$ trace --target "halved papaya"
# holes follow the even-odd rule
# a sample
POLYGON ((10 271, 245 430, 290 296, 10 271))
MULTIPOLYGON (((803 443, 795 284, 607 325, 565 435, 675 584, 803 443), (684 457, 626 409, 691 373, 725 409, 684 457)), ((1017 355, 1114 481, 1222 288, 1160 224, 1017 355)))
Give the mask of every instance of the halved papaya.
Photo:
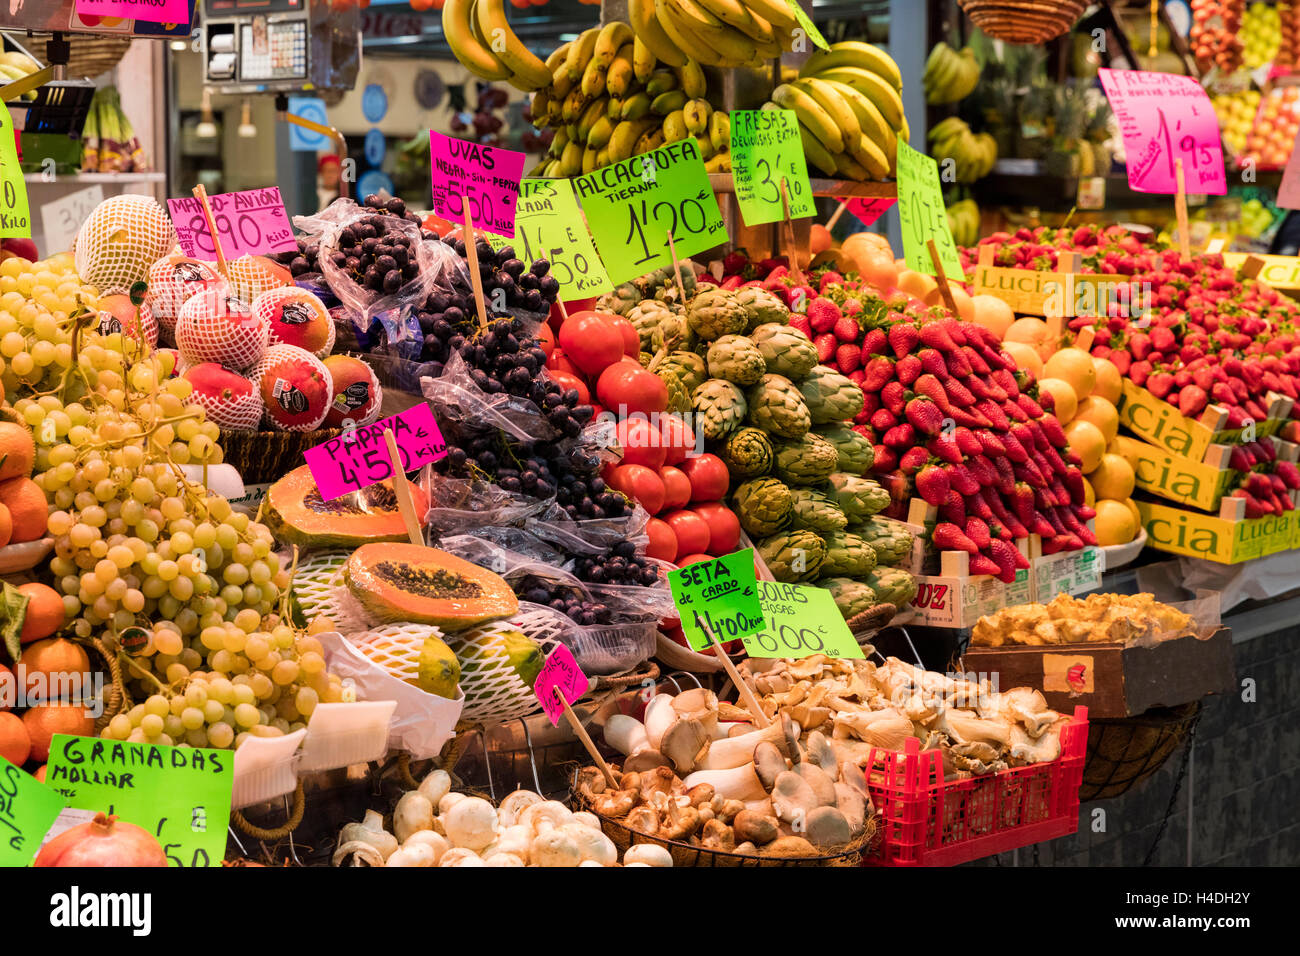
MULTIPOLYGON (((390 479, 329 501, 323 499, 307 465, 302 465, 272 484, 262 505, 262 521, 270 528, 277 539, 305 547, 353 547, 372 542, 406 541, 407 534, 390 479)), ((422 519, 428 508, 428 497, 421 488, 411 483, 410 488, 417 515, 422 519)))
POLYGON ((406 621, 433 624, 448 632, 458 632, 488 621, 510 616, 518 612, 518 601, 508 583, 498 575, 444 551, 406 543, 374 543, 361 546, 352 554, 344 568, 344 579, 351 593, 372 617, 379 621, 406 621))

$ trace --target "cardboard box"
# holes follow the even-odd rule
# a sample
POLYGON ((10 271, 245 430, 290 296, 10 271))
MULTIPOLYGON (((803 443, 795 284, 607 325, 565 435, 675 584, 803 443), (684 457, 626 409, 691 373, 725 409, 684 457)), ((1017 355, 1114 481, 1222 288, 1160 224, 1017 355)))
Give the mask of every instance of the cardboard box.
POLYGON ((1057 271, 1037 271, 993 265, 994 253, 992 246, 982 246, 971 279, 971 294, 990 294, 1002 299, 1017 313, 1056 320, 1077 316, 1099 316, 1111 314, 1110 303, 1118 304, 1126 316, 1137 316, 1144 311, 1145 303, 1130 301, 1133 277, 1124 275, 1075 272, 1076 258, 1073 253, 1057 251, 1057 271))
POLYGON ((1245 501, 1238 498, 1224 498, 1219 515, 1209 515, 1146 501, 1136 501, 1143 525, 1148 532, 1148 546, 1169 552, 1202 558, 1226 564, 1235 564, 1295 547, 1297 512, 1293 511, 1277 516, 1248 519, 1241 516, 1245 501))
POLYGON ((1219 444, 1210 444, 1202 460, 1188 459, 1147 442, 1121 435, 1117 440, 1122 446, 1122 454, 1133 463, 1137 487, 1165 499, 1209 511, 1217 510, 1223 497, 1238 476, 1237 472, 1227 467, 1230 447, 1219 444))
POLYGON ((1126 379, 1118 408, 1120 424, 1148 442, 1181 458, 1192 461, 1205 461, 1212 444, 1229 445, 1265 438, 1277 433, 1282 427, 1294 403, 1290 398, 1272 392, 1267 396, 1270 406, 1267 419, 1243 429, 1226 429, 1227 411, 1218 405, 1209 405, 1198 419, 1190 419, 1180 413, 1176 407, 1126 379))
POLYGON ((970 647, 963 656, 964 671, 995 680, 1000 691, 1023 685, 1042 691, 1050 708, 1068 714, 1078 705, 1088 706, 1090 718, 1120 718, 1143 713, 1152 708, 1189 703, 1209 694, 1233 692, 1236 687, 1230 628, 1222 627, 1204 641, 1190 636, 1144 648, 1112 643, 1036 646, 970 647))
POLYGON ((1101 550, 1095 546, 1087 546, 1081 550, 1033 557, 1032 573, 1033 585, 1030 597, 1010 603, 1047 603, 1059 593, 1073 595, 1095 590, 1101 586, 1102 561, 1101 550))

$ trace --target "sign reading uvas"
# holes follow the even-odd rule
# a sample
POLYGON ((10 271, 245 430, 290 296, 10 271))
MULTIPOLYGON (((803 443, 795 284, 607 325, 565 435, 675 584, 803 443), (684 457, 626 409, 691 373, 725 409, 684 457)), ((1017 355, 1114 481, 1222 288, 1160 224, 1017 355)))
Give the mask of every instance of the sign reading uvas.
POLYGON ((458 139, 430 130, 430 144, 433 210, 435 214, 454 223, 462 223, 467 205, 472 223, 477 228, 510 238, 514 236, 516 207, 526 154, 458 139))

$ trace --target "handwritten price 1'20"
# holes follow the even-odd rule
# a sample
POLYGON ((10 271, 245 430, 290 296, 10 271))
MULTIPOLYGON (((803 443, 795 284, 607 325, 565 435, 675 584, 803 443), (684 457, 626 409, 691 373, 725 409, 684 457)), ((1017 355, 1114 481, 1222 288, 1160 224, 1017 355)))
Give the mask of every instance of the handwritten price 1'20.
MULTIPOLYGON (((635 203, 628 204, 629 228, 626 240, 630 245, 635 240, 639 242, 643 255, 634 262, 639 264, 653 260, 656 254, 651 252, 645 231, 653 221, 660 235, 671 234, 675 241, 679 223, 688 233, 695 234, 706 232, 708 217, 700 198, 688 197, 675 203, 664 200, 649 206, 646 200, 635 203), (670 219, 670 225, 663 225, 665 216, 670 219), (696 217, 699 224, 692 224, 696 217)), ((666 238, 659 250, 668 249, 668 243, 666 238)))

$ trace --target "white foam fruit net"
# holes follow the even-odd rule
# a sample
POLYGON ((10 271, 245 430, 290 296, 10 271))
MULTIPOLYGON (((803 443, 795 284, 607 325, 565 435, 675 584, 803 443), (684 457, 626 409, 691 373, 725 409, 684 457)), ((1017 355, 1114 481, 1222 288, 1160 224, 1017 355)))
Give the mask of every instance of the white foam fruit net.
POLYGON ((418 683, 419 665, 422 650, 427 637, 445 638, 437 626, 407 622, 386 624, 363 632, 349 635, 347 639, 365 656, 397 678, 410 683, 418 683))
POLYGON ((522 680, 511 665, 506 654, 493 647, 467 643, 475 638, 494 633, 522 632, 540 645, 543 657, 548 656, 560 643, 550 626, 538 627, 537 621, 516 619, 509 622, 494 622, 453 636, 449 642, 461 665, 460 686, 466 697, 461 719, 483 723, 502 722, 530 715, 542 709, 531 687, 522 680))
POLYGON ((260 256, 243 256, 227 262, 227 275, 235 295, 246 302, 251 302, 264 292, 287 286, 282 273, 275 271, 271 262, 260 256))
POLYGON ((343 568, 352 553, 351 549, 331 549, 312 553, 300 558, 293 580, 293 592, 308 621, 322 614, 332 620, 340 632, 346 634, 367 630, 368 624, 359 605, 350 595, 343 580, 343 568))
POLYGON ((301 337, 291 336, 295 328, 310 323, 324 330, 325 338, 324 344, 311 351, 318 358, 324 358, 330 354, 336 341, 336 328, 328 310, 318 297, 308 290, 291 286, 275 288, 262 293, 252 300, 252 312, 269 327, 269 344, 286 344, 306 348, 301 337))
POLYGON ((175 232, 165 210, 150 196, 126 194, 107 198, 90 213, 77 235, 74 246, 75 266, 83 281, 98 288, 103 294, 128 292, 135 283, 146 280, 151 266, 170 251, 176 242, 175 232))
POLYGON ((193 296, 210 289, 229 292, 229 285, 212 266, 201 261, 178 255, 171 255, 158 260, 150 266, 147 278, 147 299, 162 328, 170 338, 174 333, 178 313, 185 302, 193 296))

